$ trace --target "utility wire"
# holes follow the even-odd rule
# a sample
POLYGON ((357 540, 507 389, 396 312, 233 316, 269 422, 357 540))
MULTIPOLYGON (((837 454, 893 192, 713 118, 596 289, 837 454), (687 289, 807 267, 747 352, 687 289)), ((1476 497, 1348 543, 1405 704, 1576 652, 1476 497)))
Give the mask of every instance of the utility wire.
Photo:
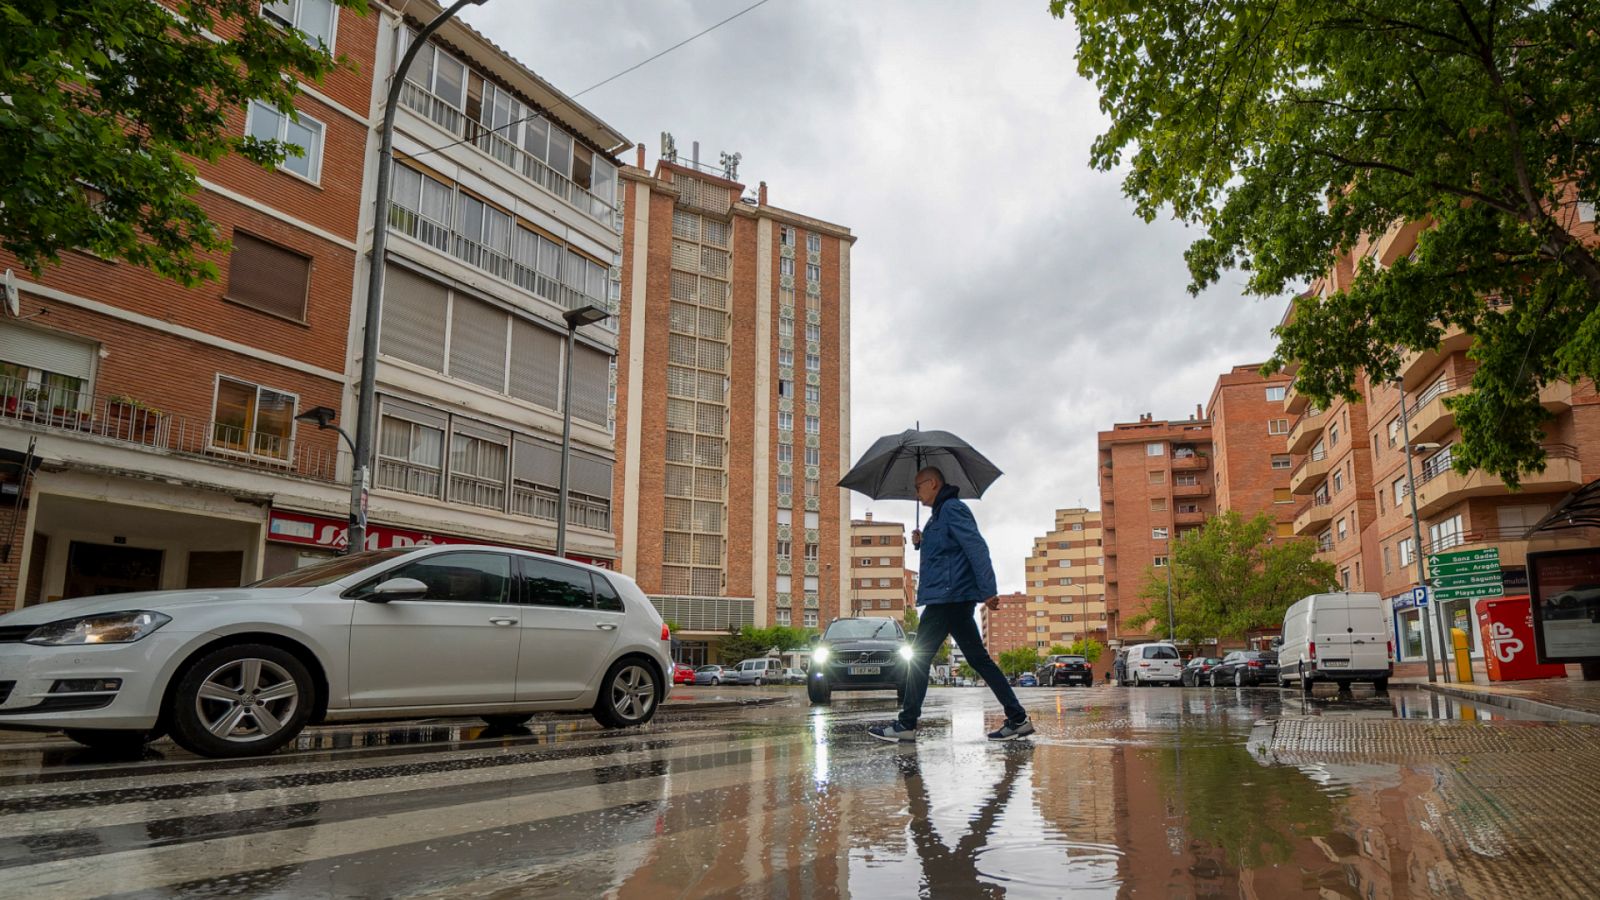
MULTIPOLYGON (((751 5, 681 41, 572 95, 573 100, 614 81, 714 31, 740 17, 766 4, 772 0, 758 0, 751 5)), ((466 143, 483 134, 499 132, 518 124, 540 117, 540 113, 531 113, 521 118, 512 120, 500 126, 482 130, 472 138, 463 138, 441 146, 428 148, 408 155, 413 159, 466 143)), ((558 100, 557 105, 571 107, 566 102, 558 100)))

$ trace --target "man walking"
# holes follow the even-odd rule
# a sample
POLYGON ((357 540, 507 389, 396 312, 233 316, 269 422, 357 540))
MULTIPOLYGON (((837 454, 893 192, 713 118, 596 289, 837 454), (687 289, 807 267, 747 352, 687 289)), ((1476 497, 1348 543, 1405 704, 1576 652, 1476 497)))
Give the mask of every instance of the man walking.
POLYGON ((915 483, 918 501, 932 508, 925 530, 913 531, 912 540, 921 552, 917 605, 923 607, 915 639, 902 708, 896 722, 868 730, 872 737, 891 742, 913 741, 928 685, 930 659, 947 638, 952 636, 970 665, 992 690, 1007 714, 1004 726, 988 735, 991 741, 1010 741, 1033 734, 1035 729, 1002 672, 986 651, 974 615, 978 602, 997 609, 999 601, 994 573, 987 546, 968 507, 956 497, 960 490, 945 483, 941 472, 933 466, 918 471, 915 483))
POLYGON ((1121 686, 1125 683, 1126 677, 1126 662, 1124 654, 1118 651, 1114 658, 1113 669, 1116 685, 1121 686))

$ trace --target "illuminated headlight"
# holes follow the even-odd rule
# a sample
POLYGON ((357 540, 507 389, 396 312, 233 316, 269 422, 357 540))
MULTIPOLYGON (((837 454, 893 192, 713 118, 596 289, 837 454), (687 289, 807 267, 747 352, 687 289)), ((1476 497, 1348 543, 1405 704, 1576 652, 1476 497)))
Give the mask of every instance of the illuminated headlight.
POLYGON ((827 647, 818 647, 814 649, 812 656, 813 661, 817 663, 824 663, 829 659, 830 652, 827 647))
POLYGON ((902 645, 898 651, 899 655, 904 659, 908 661, 913 658, 913 651, 911 646, 907 645, 902 645))
POLYGON ((25 639, 26 643, 41 645, 80 645, 128 643, 142 639, 172 620, 168 616, 154 611, 130 611, 104 614, 52 622, 35 629, 25 639))

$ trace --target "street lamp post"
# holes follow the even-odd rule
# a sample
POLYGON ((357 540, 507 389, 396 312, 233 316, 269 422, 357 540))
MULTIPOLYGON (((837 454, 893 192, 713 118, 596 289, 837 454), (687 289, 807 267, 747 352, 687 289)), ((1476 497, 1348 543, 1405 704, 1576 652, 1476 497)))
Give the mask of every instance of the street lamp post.
MULTIPOLYGON (((1418 585, 1427 591, 1422 551, 1420 517, 1418 512, 1412 455, 1413 447, 1409 438, 1408 416, 1405 391, 1402 380, 1396 379, 1396 384, 1399 389, 1401 416, 1401 429, 1403 434, 1409 502, 1413 527, 1413 554, 1418 585)), ((1428 680, 1431 684, 1437 681, 1437 676, 1428 609, 1418 609, 1423 629, 1423 640, 1428 672, 1428 680)))
POLYGON ((587 305, 564 312, 563 317, 567 325, 567 336, 563 380, 563 431, 561 453, 557 523, 556 556, 566 556, 566 534, 569 500, 569 470, 571 446, 572 399, 572 362, 575 346, 575 336, 578 328, 605 320, 611 315, 605 310, 595 305, 587 305))
POLYGON ((352 448, 353 458, 347 552, 358 552, 364 547, 366 523, 367 468, 373 453, 375 423, 375 384, 381 302, 383 292, 394 125, 399 97, 410 66, 431 35, 466 5, 481 5, 487 0, 458 0, 421 29, 407 48, 391 77, 380 134, 373 228, 373 241, 370 253, 357 410, 356 436, 352 448))

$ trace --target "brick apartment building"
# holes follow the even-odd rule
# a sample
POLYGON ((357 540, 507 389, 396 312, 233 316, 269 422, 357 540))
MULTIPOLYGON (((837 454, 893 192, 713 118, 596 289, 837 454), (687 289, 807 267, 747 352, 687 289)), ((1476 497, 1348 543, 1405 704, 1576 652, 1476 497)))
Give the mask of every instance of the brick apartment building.
POLYGON ((841 610, 841 615, 866 616, 891 616, 903 619, 908 605, 907 570, 905 566, 906 532, 905 523, 874 520, 870 511, 864 518, 851 521, 850 553, 848 558, 850 569, 848 601, 841 610))
POLYGON ((820 626, 837 616, 850 591, 850 503, 837 481, 849 464, 849 397, 850 249, 854 240, 848 229, 769 204, 764 186, 748 198, 732 164, 715 171, 677 155, 668 134, 663 136, 663 157, 647 172, 642 144, 637 148, 637 165, 624 170, 623 291, 616 398, 618 469, 614 523, 622 571, 632 576, 681 629, 685 662, 707 658, 713 638, 744 625, 820 626))
MULTIPOLYGON (((1264 511, 1273 514, 1279 536, 1292 536, 1296 505, 1290 490, 1291 457, 1282 444, 1287 423, 1283 403, 1291 377, 1283 373, 1262 377, 1259 364, 1239 365, 1218 377, 1205 411, 1213 432, 1213 473, 1217 512, 1236 511, 1247 520, 1264 511)), ((1197 521, 1198 503, 1179 501, 1174 516, 1176 527, 1189 527, 1197 521)))
POLYGON ((990 656, 997 659, 1000 653, 1023 647, 1035 647, 1037 643, 1034 630, 1033 617, 1029 609, 1029 595, 1022 593, 1000 594, 998 607, 992 610, 986 605, 979 605, 980 626, 984 637, 985 647, 990 656))
MULTIPOLYGON (((324 406, 351 432, 355 399, 383 83, 409 33, 441 8, 421 0, 400 13, 377 4, 364 16, 336 7, 326 22, 284 3, 260 13, 282 27, 300 27, 355 63, 302 90, 297 123, 258 103, 234 112, 231 129, 298 143, 306 152, 269 171, 237 157, 199 166, 202 204, 234 246, 215 258, 221 279, 188 291, 136 268, 73 253, 37 281, 19 277, 21 315, 0 320, 0 447, 21 458, 32 445, 38 466, 0 553, 0 606, 124 590, 231 586, 333 554, 344 546, 351 462, 335 433, 295 419, 324 406)), ((610 301, 618 252, 613 151, 626 141, 464 24, 450 22, 411 69, 397 118, 394 202, 378 370, 380 402, 368 546, 470 540, 549 550, 553 543, 560 408, 555 398, 566 307, 610 301), (487 131, 527 115, 520 128, 487 131)), ((573 555, 603 563, 614 555, 608 520, 611 454, 605 395, 614 336, 592 327, 574 361, 573 555)))
POLYGON ((1094 638, 1104 644, 1108 641, 1103 536, 1100 513, 1082 508, 1056 510, 1054 525, 1050 531, 1034 540, 1033 550, 1025 562, 1027 589, 1026 613, 1033 646, 1043 652, 1055 644, 1069 645, 1083 638, 1094 638))
MULTIPOLYGON (((1523 535, 1568 492, 1600 476, 1600 398, 1591 382, 1550 384, 1541 391, 1541 401, 1552 417, 1546 428, 1546 471, 1527 475, 1516 493, 1485 473, 1458 474, 1452 467, 1452 447, 1461 437, 1445 399, 1470 391, 1475 362, 1467 356, 1474 339, 1456 326, 1446 330, 1437 348, 1404 356, 1396 385, 1360 380, 1358 402, 1337 401, 1321 412, 1291 388, 1285 399, 1285 412, 1296 417, 1286 448, 1296 455, 1295 491, 1307 498, 1295 520, 1296 533, 1317 538, 1324 559, 1336 564, 1340 584, 1351 590, 1377 592, 1391 599, 1397 659, 1410 662, 1424 658, 1421 617, 1406 595, 1418 582, 1405 453, 1408 436, 1412 445, 1422 557, 1437 552, 1491 548, 1498 550, 1507 595, 1526 589, 1525 560, 1530 549, 1548 549, 1572 543, 1570 539, 1541 538, 1536 547, 1523 535)), ((1344 290, 1353 276, 1354 260, 1367 256, 1383 266, 1413 251, 1419 230, 1410 224, 1365 241, 1312 286, 1306 297, 1344 290)), ((1436 621, 1448 628, 1476 623, 1473 601, 1448 600, 1439 602, 1436 621)), ((1465 627, 1474 656, 1481 656, 1476 627, 1465 627)), ((1581 225, 1590 241, 1594 238, 1592 214, 1581 225)))
POLYGON ((1211 470, 1212 424, 1197 413, 1186 420, 1156 420, 1147 412, 1135 423, 1120 423, 1098 435, 1101 512, 1108 640, 1128 644, 1147 635, 1123 626, 1123 620, 1141 611, 1147 602, 1138 598, 1151 572, 1162 574, 1168 562, 1172 541, 1186 529, 1197 528, 1216 511, 1211 470), (1185 511, 1182 526, 1176 518, 1180 503, 1185 511))

